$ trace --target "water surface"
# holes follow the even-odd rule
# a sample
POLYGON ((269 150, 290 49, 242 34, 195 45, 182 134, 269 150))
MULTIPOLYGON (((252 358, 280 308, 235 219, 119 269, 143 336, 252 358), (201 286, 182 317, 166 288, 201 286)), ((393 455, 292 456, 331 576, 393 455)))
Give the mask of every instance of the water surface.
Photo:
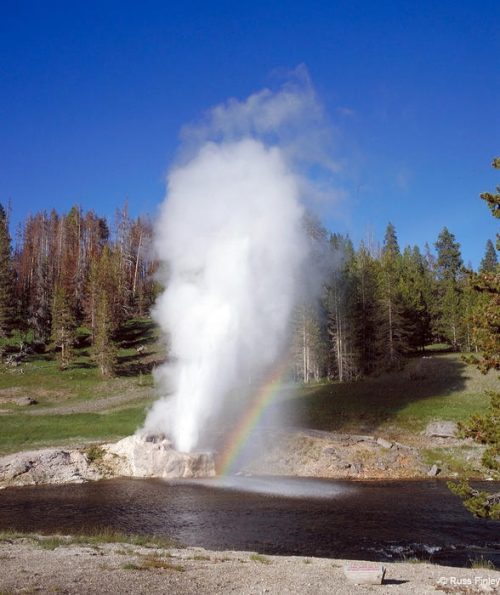
MULTIPOLYGON (((10 488, 0 491, 0 529, 69 533, 100 527, 108 527, 128 533, 146 533, 173 538, 184 544, 216 549, 254 550, 262 553, 333 557, 387 561, 415 557, 439 563, 466 566, 473 559, 483 557, 500 566, 500 523, 475 518, 466 511, 458 498, 450 493, 444 482, 439 480, 362 482, 291 478, 253 477, 233 477, 208 480, 178 480, 174 481, 123 479, 80 484, 10 488)), ((500 489, 500 484, 487 483, 489 489, 500 489)))

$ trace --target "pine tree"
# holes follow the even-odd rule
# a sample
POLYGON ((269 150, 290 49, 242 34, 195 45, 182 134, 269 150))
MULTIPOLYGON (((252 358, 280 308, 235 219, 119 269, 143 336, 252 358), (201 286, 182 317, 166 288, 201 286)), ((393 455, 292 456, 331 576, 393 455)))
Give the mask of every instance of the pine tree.
MULTIPOLYGON (((295 377, 305 383, 318 380, 325 375, 328 349, 327 344, 324 305, 323 300, 306 299, 295 308, 293 324, 293 345, 295 377)), ((308 240, 311 258, 315 263, 320 259, 324 259, 328 251, 328 235, 326 230, 318 219, 310 213, 305 212, 302 222, 303 228, 308 240)))
POLYGON ((81 322, 83 313, 84 273, 84 267, 82 251, 83 246, 82 237, 82 215, 80 207, 74 205, 67 215, 62 218, 61 223, 61 256, 60 269, 58 277, 58 282, 64 286, 69 303, 75 319, 81 322))
POLYGON ((445 226, 439 235, 435 245, 437 252, 437 267, 440 280, 450 280, 457 281, 463 263, 460 251, 460 244, 455 239, 455 237, 445 226))
POLYGON ((362 242, 360 247, 355 255, 353 265, 354 289, 352 325, 354 335, 353 339, 354 343, 353 348, 361 375, 369 374, 376 369, 378 356, 377 347, 377 331, 379 316, 378 287, 377 282, 379 269, 378 264, 362 242))
POLYGON ((402 256, 402 266, 399 287, 403 302, 405 325, 408 335, 409 346, 413 349, 423 350, 432 339, 430 304, 432 300, 432 277, 425 258, 421 254, 419 249, 416 245, 413 249, 406 247, 402 256))
POLYGON ((98 294, 96 308, 95 329, 93 339, 92 354, 103 377, 110 377, 114 375, 116 362, 116 348, 112 338, 114 328, 109 299, 106 291, 103 291, 98 294))
MULTIPOLYGON (((493 194, 488 192, 485 192, 480 195, 481 199, 485 200, 494 217, 500 218, 500 186, 497 186, 496 191, 497 192, 493 194)), ((495 157, 492 162, 492 167, 496 169, 500 169, 500 157, 495 157)), ((497 233, 497 249, 500 250, 499 241, 500 243, 500 237, 497 233)))
POLYGON ((438 295, 439 305, 439 323, 437 329, 443 339, 451 344, 454 350, 459 350, 463 342, 463 325, 464 315, 461 296, 463 288, 464 279, 462 273, 463 262, 460 251, 460 246, 451 232, 445 226, 439 235, 435 244, 437 252, 438 295))
MULTIPOLYGON (((486 373, 489 369, 500 370, 500 272, 497 267, 494 271, 486 271, 472 277, 472 282, 475 289, 482 294, 481 306, 476 313, 474 319, 474 334, 479 347, 482 352, 482 356, 478 363, 481 370, 486 373)), ((486 201, 494 217, 500 217, 500 187, 497 187, 497 194, 493 195, 486 193, 480 195, 482 199, 486 201)), ((495 158, 492 164, 494 168, 500 169, 500 158, 495 158)), ((500 237, 497 233, 497 248, 499 248, 500 237)))
POLYGON ((45 343, 50 339, 52 324, 52 297, 53 289, 50 282, 49 269, 47 258, 40 258, 36 270, 35 285, 30 306, 30 317, 29 319, 35 340, 45 343))
POLYGON ((382 253, 385 254, 389 254, 393 258, 397 258, 400 254, 400 249, 398 243, 397 236, 395 228, 393 224, 389 222, 386 229, 382 253))
MULTIPOLYGON (((470 275, 472 285, 480 295, 480 302, 481 306, 476 312, 474 318, 475 325, 474 332, 479 347, 482 351, 481 358, 471 358, 482 372, 486 373, 490 370, 500 370, 500 273, 497 268, 494 272, 487 271, 470 275)), ((500 472, 500 434, 499 430, 500 414, 500 391, 490 393, 491 402, 489 408, 484 415, 471 417, 461 428, 464 435, 475 438, 479 442, 485 443, 487 447, 483 454, 482 460, 483 464, 496 472, 500 472)), ((449 484, 450 489, 462 497, 466 507, 478 516, 489 517, 500 520, 500 506, 494 503, 495 496, 482 492, 478 495, 477 490, 473 490, 465 481, 461 485, 449 484), (492 496, 493 504, 489 503, 488 496, 492 496)), ((497 186, 497 195, 484 193, 479 196, 486 201, 494 217, 500 217, 500 190, 497 186)), ((500 169, 500 158, 495 158, 492 164, 494 168, 500 169)), ((500 249, 500 237, 497 233, 497 249, 500 249)))
POLYGON ((56 348, 59 349, 59 353, 60 369, 63 370, 67 368, 71 362, 73 357, 73 348, 76 338, 76 323, 71 305, 71 302, 64 287, 58 285, 54 292, 54 296, 52 310, 52 339, 56 348))
POLYGON ((336 378, 341 381, 347 381, 357 377, 360 372, 358 357, 355 347, 355 328, 354 319, 355 297, 354 250, 349 238, 334 234, 330 242, 335 254, 338 254, 342 262, 341 266, 334 270, 329 280, 326 294, 325 305, 328 316, 329 356, 329 377, 336 378))
POLYGON ((379 323, 377 327, 377 344, 380 360, 386 368, 400 367, 404 357, 409 350, 408 333, 405 327, 404 310, 404 305, 398 282, 401 275, 401 257, 394 226, 389 224, 386 231, 380 264, 378 288, 379 298, 379 323))
POLYGON ((93 323, 92 330, 92 354, 99 368, 102 375, 108 377, 114 375, 116 362, 116 347, 113 339, 113 335, 117 328, 121 319, 120 314, 121 302, 122 297, 119 293, 119 273, 116 252, 112 252, 109 247, 105 246, 93 267, 91 278, 92 319, 93 323))
POLYGON ((303 304, 295 309, 295 329, 293 345, 294 357, 295 378, 307 384, 312 381, 319 381, 323 375, 325 369, 326 353, 325 343, 318 314, 312 306, 303 304))
POLYGON ((498 260, 495 248, 492 241, 488 239, 486 244, 486 248, 484 257, 481 262, 479 272, 482 273, 495 273, 497 270, 498 260))
POLYGON ((5 337, 9 335, 15 323, 15 308, 14 279, 12 263, 11 244, 11 239, 9 234, 7 214, 0 203, 0 336, 5 337))
POLYGON ((17 248, 16 261, 16 285, 19 298, 22 303, 22 316, 33 333, 35 341, 46 343, 51 339, 51 317, 54 288, 56 281, 57 259, 54 249, 57 228, 60 220, 54 212, 49 217, 44 212, 28 218, 23 228, 22 249, 17 248))

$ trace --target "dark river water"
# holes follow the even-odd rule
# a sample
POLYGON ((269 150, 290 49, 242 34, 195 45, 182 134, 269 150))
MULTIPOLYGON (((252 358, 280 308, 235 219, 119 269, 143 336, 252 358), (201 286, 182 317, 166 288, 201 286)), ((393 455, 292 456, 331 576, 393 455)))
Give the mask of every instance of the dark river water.
MULTIPOLYGON (((185 545, 194 545, 214 549, 254 550, 262 553, 349 558, 385 561, 416 557, 437 563, 464 566, 481 557, 500 567, 500 523, 473 518, 463 507, 459 499, 450 493, 444 482, 438 480, 373 482, 332 481, 312 479, 260 477, 234 477, 199 481, 176 481, 120 479, 85 484, 10 488, 0 491, 0 529, 70 533, 98 527, 109 527, 123 532, 152 534, 172 538, 185 545)), ((499 490, 500 484, 488 483, 488 489, 499 490)))

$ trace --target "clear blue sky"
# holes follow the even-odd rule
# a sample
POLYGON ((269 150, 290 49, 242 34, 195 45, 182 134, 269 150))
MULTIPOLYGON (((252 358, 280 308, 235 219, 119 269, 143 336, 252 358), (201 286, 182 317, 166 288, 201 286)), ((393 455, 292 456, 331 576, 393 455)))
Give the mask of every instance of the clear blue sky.
POLYGON ((12 201, 12 221, 14 225, 31 212, 54 208, 65 212, 74 202, 110 217, 127 196, 133 214, 154 213, 165 192, 165 173, 177 149, 180 126, 199 118, 206 109, 231 97, 242 98, 274 82, 274 72, 304 63, 335 128, 335 157, 344 163, 338 181, 345 199, 322 209, 321 216, 329 229, 350 234, 356 243, 370 233, 381 240, 388 220, 395 224, 401 244, 433 242, 445 224, 461 242, 464 259, 478 266, 487 238, 494 238, 497 224, 477 194, 494 188, 500 177, 489 165, 494 154, 499 154, 500 8, 498 1, 325 1, 179 2, 43 1, 3 0, 0 4, 0 202, 12 201))

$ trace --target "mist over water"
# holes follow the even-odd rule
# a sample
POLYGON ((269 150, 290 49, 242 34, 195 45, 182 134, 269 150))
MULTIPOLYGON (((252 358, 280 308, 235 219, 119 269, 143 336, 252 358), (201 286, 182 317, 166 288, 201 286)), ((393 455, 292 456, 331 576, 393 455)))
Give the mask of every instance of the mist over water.
POLYGON ((177 449, 186 453, 196 449, 205 430, 224 410, 227 398, 250 398, 251 391, 238 388, 265 376, 283 358, 289 344, 291 315, 300 292, 308 249, 303 223, 304 210, 301 201, 306 183, 298 165, 302 155, 312 156, 312 142, 320 111, 307 80, 287 86, 275 93, 265 90, 241 102, 233 100, 212 110, 202 125, 186 130, 183 160, 168 173, 168 188, 156 228, 156 248, 166 289, 156 304, 154 316, 169 340, 169 360, 157 371, 156 378, 162 397, 154 405, 146 418, 145 429, 149 432, 161 432, 172 438, 177 449))

